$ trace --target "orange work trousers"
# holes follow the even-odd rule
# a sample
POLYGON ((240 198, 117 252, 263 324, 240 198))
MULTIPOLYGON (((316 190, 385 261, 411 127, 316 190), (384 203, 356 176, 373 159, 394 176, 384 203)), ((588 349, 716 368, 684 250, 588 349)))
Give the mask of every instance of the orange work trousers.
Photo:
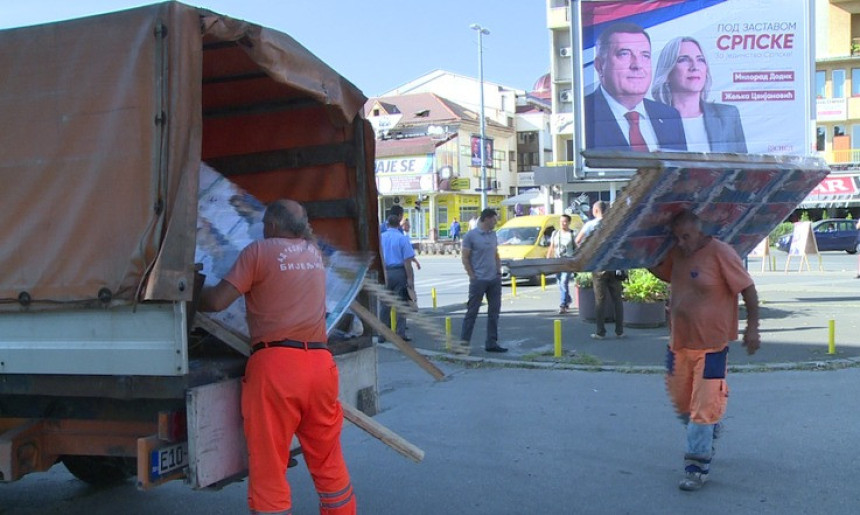
POLYGON ((726 380, 728 345, 719 350, 667 349, 667 362, 666 387, 670 398, 679 415, 689 416, 689 420, 698 424, 714 424, 721 420, 726 410, 729 390, 726 380))
POLYGON ((291 509, 291 494, 286 475, 290 457, 290 447, 293 435, 297 435, 308 468, 320 498, 320 513, 326 515, 352 515, 356 513, 356 502, 347 468, 342 453, 340 437, 344 413, 338 399, 338 370, 330 352, 323 349, 301 349, 274 347, 254 352, 246 365, 241 402, 249 459, 248 503, 252 513, 289 514, 291 509))

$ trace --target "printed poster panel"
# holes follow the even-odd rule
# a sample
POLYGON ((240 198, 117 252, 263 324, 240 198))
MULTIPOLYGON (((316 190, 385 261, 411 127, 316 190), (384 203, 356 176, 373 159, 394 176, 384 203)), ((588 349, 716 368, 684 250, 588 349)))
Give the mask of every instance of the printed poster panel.
POLYGON ((814 44, 811 38, 809 2, 805 0, 668 0, 597 1, 581 1, 584 116, 586 148, 629 151, 673 151, 808 155, 811 151, 811 54, 814 44))
MULTIPOLYGON (((201 163, 198 196, 198 217, 195 262, 202 264, 207 286, 214 286, 228 273, 242 249, 254 241, 263 238, 262 218, 266 206, 205 163, 201 163)), ((372 260, 373 256, 339 251, 318 240, 324 257, 326 268, 326 328, 329 335, 360 290, 364 278, 372 260)), ((249 333, 245 313, 245 298, 241 297, 224 311, 213 313, 202 313, 234 333, 249 338, 249 333)), ((293 295, 301 295, 301 292, 284 292, 293 295)))
POLYGON ((795 223, 793 228, 792 241, 789 250, 789 256, 805 256, 818 254, 817 242, 813 234, 812 227, 812 223, 808 221, 804 221, 795 223))
MULTIPOLYGON (((481 147, 480 143, 481 139, 480 136, 476 136, 472 135, 470 139, 471 149, 471 166, 475 166, 477 167, 481 166, 481 147)), ((494 141, 493 139, 485 138, 484 153, 485 168, 493 168, 493 151, 494 141)))
MULTIPOLYGON (((583 271, 617 269, 648 268, 660 263, 674 243, 669 226, 673 217, 684 210, 692 210, 703 221, 703 231, 731 245, 741 256, 745 256, 764 240, 770 232, 793 212, 797 205, 830 172, 822 160, 810 158, 756 156, 758 160, 746 162, 708 160, 686 161, 682 155, 656 154, 649 158, 651 166, 639 168, 628 185, 611 206, 597 230, 582 242, 574 258, 574 269, 583 271)), ((624 167, 643 158, 615 160, 617 166, 624 167)))
POLYGON ((768 238, 764 238, 754 249, 749 253, 749 257, 760 258, 764 258, 770 255, 769 246, 769 242, 768 238))

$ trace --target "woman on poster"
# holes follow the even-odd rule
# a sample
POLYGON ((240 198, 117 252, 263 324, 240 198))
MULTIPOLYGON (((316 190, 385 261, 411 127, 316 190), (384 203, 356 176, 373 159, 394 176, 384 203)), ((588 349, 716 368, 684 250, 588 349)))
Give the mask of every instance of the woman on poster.
POLYGON ((687 150, 695 152, 711 152, 748 153, 739 111, 735 106, 708 101, 712 80, 706 57, 699 42, 691 37, 684 36, 671 39, 660 52, 655 77, 651 91, 654 99, 675 108, 681 113, 687 144, 687 150))

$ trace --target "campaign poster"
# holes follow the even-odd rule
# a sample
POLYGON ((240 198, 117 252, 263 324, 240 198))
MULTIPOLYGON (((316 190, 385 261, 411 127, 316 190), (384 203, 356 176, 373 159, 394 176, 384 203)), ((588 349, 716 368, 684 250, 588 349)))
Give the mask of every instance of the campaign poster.
POLYGON ((811 88, 813 44, 808 0, 665 0, 595 1, 585 0, 576 4, 581 6, 583 110, 586 149, 651 152, 656 151, 746 153, 782 155, 808 155, 811 150, 811 88))
MULTIPOLYGON (((481 140, 480 136, 473 135, 470 139, 471 149, 471 166, 475 166, 477 167, 481 166, 481 146, 480 144, 481 140)), ((486 168, 493 168, 493 140, 485 137, 484 142, 484 160, 486 168)))

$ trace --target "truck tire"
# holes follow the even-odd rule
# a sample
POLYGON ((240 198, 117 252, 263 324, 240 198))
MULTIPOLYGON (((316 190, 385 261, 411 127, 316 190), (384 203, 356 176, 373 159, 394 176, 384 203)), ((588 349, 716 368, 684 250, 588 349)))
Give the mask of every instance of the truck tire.
POLYGON ((75 477, 93 486, 99 487, 116 485, 125 481, 136 474, 136 458, 100 456, 67 456, 61 458, 62 463, 75 477))

